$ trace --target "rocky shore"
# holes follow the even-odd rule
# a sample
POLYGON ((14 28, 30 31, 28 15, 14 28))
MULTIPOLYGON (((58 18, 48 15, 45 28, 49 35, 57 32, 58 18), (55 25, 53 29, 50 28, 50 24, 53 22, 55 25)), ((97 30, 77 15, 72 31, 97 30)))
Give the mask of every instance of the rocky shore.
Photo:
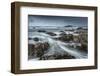
POLYGON ((88 37, 86 33, 79 33, 79 35, 77 36, 75 36, 71 34, 66 34, 66 33, 62 31, 59 35, 59 37, 53 39, 58 40, 59 40, 66 43, 76 43, 73 45, 68 45, 69 48, 73 48, 76 49, 87 52, 88 50, 88 43, 87 38, 88 40, 87 36, 88 37), (76 44, 80 44, 81 45, 76 45, 76 44))
MULTIPOLYGON (((57 37, 58 34, 57 34, 53 32, 48 32, 44 30, 40 30, 37 32, 42 33, 40 32, 47 34, 51 36, 51 38, 57 41, 58 40, 67 44, 66 47, 69 48, 75 49, 88 53, 88 45, 87 36, 88 38, 87 33, 86 31, 79 32, 75 32, 75 34, 66 33, 66 31, 60 31, 59 33, 59 37, 58 35, 57 37)), ((29 58, 27 59, 30 59, 30 57, 33 58, 37 58, 37 56, 39 60, 46 60, 61 59, 75 59, 75 56, 73 56, 66 52, 62 51, 64 53, 62 54, 54 53, 50 55, 44 55, 49 52, 48 51, 50 48, 50 44, 47 42, 39 42, 39 38, 35 37, 36 38, 29 38, 29 40, 33 40, 38 43, 34 44, 28 44, 28 54, 29 58)))
MULTIPOLYGON (((75 59, 75 57, 71 55, 66 52, 62 51, 63 53, 62 54, 58 53, 54 52, 56 53, 53 53, 53 55, 43 55, 47 53, 48 53, 48 48, 49 50, 50 46, 48 42, 44 42, 46 43, 38 43, 34 45, 35 44, 31 44, 27 45, 30 46, 28 48, 29 52, 28 53, 29 57, 37 58, 38 56, 39 60, 47 60, 60 59, 75 59)), ((57 51, 57 50, 56 49, 56 51, 57 51)))

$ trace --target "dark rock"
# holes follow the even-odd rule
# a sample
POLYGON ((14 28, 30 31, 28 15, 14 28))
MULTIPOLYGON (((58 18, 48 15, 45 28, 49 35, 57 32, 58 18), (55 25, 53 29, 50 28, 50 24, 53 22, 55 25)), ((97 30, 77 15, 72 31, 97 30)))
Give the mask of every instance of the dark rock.
POLYGON ((38 30, 38 32, 47 32, 44 30, 38 30))
POLYGON ((46 56, 39 57, 41 58, 38 60, 54 60, 55 58, 53 55, 49 56, 46 55, 46 56))
POLYGON ((80 42, 79 36, 74 36, 73 38, 73 42, 78 43, 80 42))
POLYGON ((67 26, 63 26, 66 27, 73 27, 73 25, 65 25, 67 26))
POLYGON ((59 55, 54 59, 75 59, 75 57, 68 54, 65 55, 61 56, 63 55, 59 55))
POLYGON ((48 60, 61 59, 75 59, 75 57, 67 53, 66 53, 62 55, 58 54, 51 55, 47 55, 40 57, 39 61, 40 60, 48 60))
POLYGON ((66 34, 63 30, 61 34, 60 32, 60 36, 62 36, 66 35, 66 34))
POLYGON ((44 43, 40 43, 36 44, 34 49, 37 53, 36 52, 37 56, 38 57, 39 57, 43 55, 48 49, 49 48, 49 44, 46 42, 44 43))
POLYGON ((56 36, 56 34, 52 32, 48 32, 46 33, 52 36, 56 36))
POLYGON ((32 40, 32 38, 28 38, 28 40, 32 40))
POLYGON ((80 48, 82 50, 86 52, 88 51, 88 44, 84 43, 83 42, 80 48))
POLYGON ((71 34, 67 34, 63 33, 59 35, 61 36, 57 39, 65 42, 67 42, 73 41, 73 35, 71 34))
POLYGON ((82 27, 78 27, 77 30, 83 30, 83 28, 82 27))
POLYGON ((50 45, 46 42, 44 43, 38 43, 34 45, 31 44, 31 46, 30 44, 28 48, 29 52, 29 56, 32 55, 30 56, 36 57, 40 57, 48 50, 49 46, 50 45))
POLYGON ((79 36, 79 41, 81 44, 80 50, 82 50, 86 52, 88 52, 88 37, 87 32, 81 32, 79 36))
POLYGON ((32 39, 35 41, 39 41, 39 38, 36 37, 32 39))
POLYGON ((63 32, 65 31, 61 31, 59 32, 63 32))
POLYGON ((34 48, 34 45, 32 44, 28 44, 28 56, 30 56, 34 55, 34 50, 33 52, 34 48))

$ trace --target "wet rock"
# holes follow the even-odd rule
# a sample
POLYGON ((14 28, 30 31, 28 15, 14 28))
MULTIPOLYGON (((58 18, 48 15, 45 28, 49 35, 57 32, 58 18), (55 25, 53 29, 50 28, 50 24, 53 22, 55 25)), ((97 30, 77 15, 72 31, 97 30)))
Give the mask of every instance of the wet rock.
POLYGON ((75 59, 75 57, 70 55, 71 54, 67 54, 65 55, 59 55, 54 59, 75 59))
POLYGON ((46 33, 52 36, 56 36, 56 34, 52 32, 48 32, 46 33))
POLYGON ((88 50, 88 44, 86 43, 82 43, 81 47, 80 48, 82 51, 87 52, 88 50))
POLYGON ((64 32, 63 30, 61 34, 60 32, 60 36, 68 35, 64 32))
POLYGON ((39 41, 39 38, 36 37, 32 39, 35 41, 39 41))
POLYGON ((52 55, 50 56, 44 56, 40 57, 39 61, 40 60, 54 60, 56 58, 52 55))
POLYGON ((79 37, 80 36, 73 36, 73 42, 78 43, 80 42, 79 37))
POLYGON ((38 30, 38 32, 47 32, 44 30, 38 30))
POLYGON ((83 28, 82 27, 78 27, 77 30, 83 30, 83 28))
POLYGON ((65 31, 61 31, 59 32, 63 32, 65 31))
POLYGON ((34 48, 34 45, 32 44, 28 44, 28 56, 32 56, 34 54, 34 50, 33 52, 34 48))
POLYGON ((76 49, 81 51, 88 52, 88 47, 87 43, 82 43, 79 45, 76 44, 72 45, 67 45, 68 48, 72 49, 76 49))
POLYGON ((67 42, 73 41, 73 35, 71 34, 67 34, 63 33, 59 35, 61 36, 57 39, 65 42, 67 42))
POLYGON ((39 61, 40 60, 49 60, 62 59, 75 59, 75 57, 67 53, 66 53, 62 55, 60 54, 48 55, 47 55, 40 57, 39 61))
POLYGON ((48 49, 49 48, 49 44, 46 42, 44 43, 40 43, 36 44, 34 50, 36 51, 37 57, 39 57, 43 55, 48 49))
POLYGON ((29 49, 29 55, 30 55, 34 57, 40 57, 47 51, 49 47, 49 43, 47 42, 43 42, 45 43, 38 43, 34 45, 34 44, 29 45, 28 51, 29 49))
POLYGON ((66 28, 70 27, 73 27, 73 25, 67 25, 63 27, 68 27, 66 28))
POLYGON ((32 40, 33 39, 29 37, 28 40, 32 40))
POLYGON ((81 32, 79 36, 79 41, 81 44, 80 50, 85 51, 83 52, 88 52, 88 37, 87 32, 81 32))

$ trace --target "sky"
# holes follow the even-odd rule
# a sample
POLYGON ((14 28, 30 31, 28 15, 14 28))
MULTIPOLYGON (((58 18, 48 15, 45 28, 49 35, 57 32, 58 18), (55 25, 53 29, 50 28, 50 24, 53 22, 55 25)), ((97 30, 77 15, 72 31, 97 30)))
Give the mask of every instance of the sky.
POLYGON ((88 18, 86 17, 77 17, 63 16, 50 16, 36 15, 28 15, 28 22, 29 26, 64 26, 69 25, 81 27, 82 26, 87 26, 88 22, 88 18))

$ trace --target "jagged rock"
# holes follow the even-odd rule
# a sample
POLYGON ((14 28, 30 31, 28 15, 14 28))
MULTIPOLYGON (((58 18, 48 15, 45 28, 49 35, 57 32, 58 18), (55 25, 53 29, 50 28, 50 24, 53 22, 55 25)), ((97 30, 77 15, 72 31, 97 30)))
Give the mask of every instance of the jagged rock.
POLYGON ((49 47, 49 43, 47 42, 43 42, 45 43, 38 43, 34 45, 35 44, 30 44, 28 49, 29 51, 29 55, 36 57, 40 57, 47 51, 49 47))

